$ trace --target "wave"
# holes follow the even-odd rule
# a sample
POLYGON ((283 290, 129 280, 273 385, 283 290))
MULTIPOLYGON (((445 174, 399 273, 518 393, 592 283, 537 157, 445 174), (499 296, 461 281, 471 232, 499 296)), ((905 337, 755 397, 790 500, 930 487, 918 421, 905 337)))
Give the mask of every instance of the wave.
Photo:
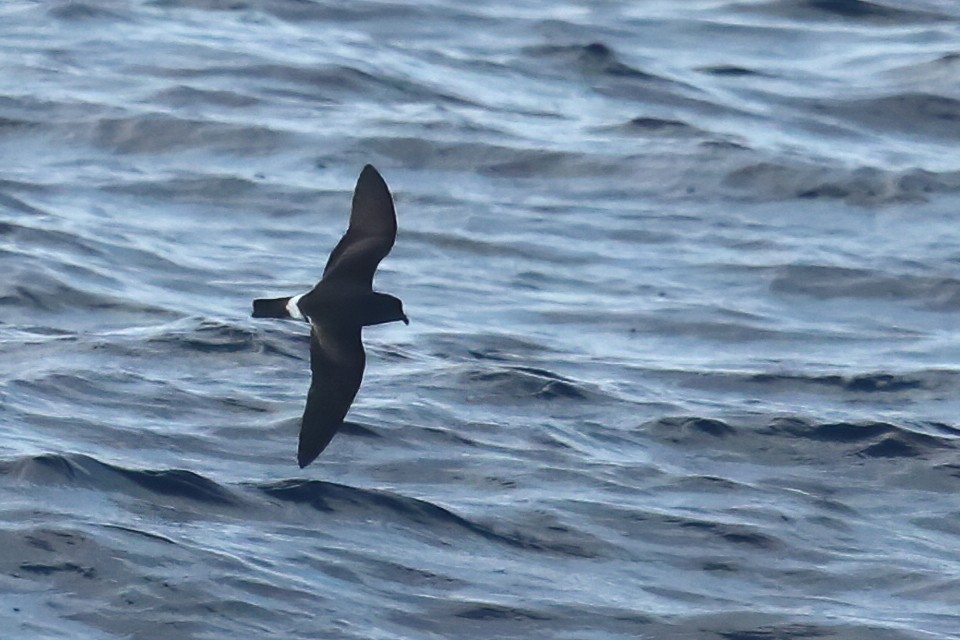
POLYGON ((524 52, 531 57, 547 59, 566 64, 571 63, 583 74, 589 76, 610 76, 622 79, 665 82, 666 79, 630 66, 622 62, 611 47, 601 42, 594 42, 583 45, 579 44, 563 45, 545 45, 529 47, 524 52))
MULTIPOLYGON (((0 207, 8 210, 35 216, 45 216, 49 213, 17 197, 0 192, 0 207)), ((0 224, 0 236, 9 234, 19 227, 5 222, 0 224)), ((1 180, 0 186, 3 186, 1 180)))
MULTIPOLYGON (((35 320, 41 318, 50 319, 50 314, 71 313, 85 311, 98 313, 98 324, 106 324, 112 314, 116 320, 125 316, 133 316, 153 320, 174 318, 180 315, 165 308, 110 294, 104 291, 121 288, 113 276, 91 267, 65 262, 57 264, 31 266, 17 253, 18 266, 10 270, 0 284, 0 305, 35 320), (84 285, 73 285, 70 281, 82 281, 84 285)), ((0 250, 0 261, 4 260, 4 252, 0 250)))
POLYGON ((46 9, 50 18, 69 22, 101 20, 106 21, 132 21, 132 16, 128 13, 119 11, 117 7, 108 8, 101 5, 73 0, 54 3, 46 9))
POLYGON ((465 532, 491 542, 518 550, 540 552, 579 557, 592 557, 597 553, 591 546, 598 543, 584 533, 558 530, 552 539, 529 531, 535 527, 518 526, 507 533, 501 526, 493 527, 458 515, 450 510, 427 501, 382 490, 362 489, 334 483, 314 480, 286 480, 253 486, 271 498, 308 506, 323 513, 344 515, 355 521, 390 518, 430 533, 440 542, 444 535, 456 536, 458 532, 465 532))
POLYGON ((750 11, 773 15, 783 18, 808 19, 841 19, 871 23, 880 23, 923 22, 949 19, 948 16, 934 12, 920 9, 906 9, 901 6, 895 7, 888 4, 863 0, 779 0, 772 2, 767 2, 750 6, 750 11))
POLYGON ((940 142, 956 141, 960 136, 960 100, 948 96, 926 93, 899 93, 885 96, 848 100, 816 101, 811 108, 816 112, 841 116, 846 123, 853 123, 885 133, 899 132, 908 134, 912 137, 925 136, 940 142))
POLYGON ((772 386, 782 386, 793 389, 798 389, 809 386, 832 388, 840 391, 861 394, 865 393, 891 394, 953 387, 960 373, 947 370, 931 370, 898 374, 882 372, 866 373, 847 376, 835 374, 821 375, 808 375, 777 373, 754 374, 738 382, 755 383, 772 386))
POLYGON ((908 426, 876 421, 852 422, 817 422, 795 417, 776 418, 762 425, 735 426, 727 421, 698 417, 671 417, 654 420, 643 425, 643 431, 658 439, 676 445, 706 447, 726 441, 721 447, 725 450, 738 450, 744 453, 750 452, 754 462, 776 459, 783 454, 795 454, 801 448, 816 448, 842 446, 835 452, 841 455, 880 458, 928 458, 941 451, 956 449, 960 440, 960 428, 933 422, 908 426))
POLYGON ((236 507, 244 502, 237 493, 195 472, 180 469, 158 470, 132 469, 106 463, 84 454, 41 454, 8 461, 0 461, 0 476, 8 476, 21 481, 42 484, 61 484, 110 492, 116 492, 143 497, 143 493, 227 507, 236 507))
POLYGON ((742 165, 727 172, 722 179, 722 185, 748 194, 751 199, 766 200, 841 200, 854 205, 889 204, 926 201, 930 196, 939 193, 954 193, 960 190, 960 171, 934 172, 918 168, 899 170, 885 170, 872 167, 863 167, 851 169, 809 164, 791 164, 767 161, 742 165))
MULTIPOLYGON (((134 117, 114 118, 102 118, 85 127, 88 138, 93 145, 117 154, 155 154, 199 148, 244 156, 264 155, 283 146, 286 140, 286 134, 262 125, 237 125, 220 122, 188 119, 161 114, 149 114, 134 117)), ((77 125, 73 123, 74 134, 77 134, 77 125)))
POLYGON ((469 391, 469 395, 476 400, 483 399, 490 402, 501 402, 508 399, 516 401, 531 400, 584 400, 594 395, 585 385, 541 368, 517 366, 515 367, 471 368, 460 375, 462 383, 469 391))
POLYGON ((290 355, 285 351, 272 347, 271 341, 264 339, 257 330, 218 320, 194 320, 186 327, 171 327, 148 339, 148 343, 156 347, 173 348, 204 353, 269 352, 273 354, 290 355))
POLYGON ((805 265, 800 264, 777 267, 770 287, 773 292, 808 296, 821 299, 842 298, 909 300, 932 311, 953 312, 960 309, 960 279, 944 276, 923 276, 904 274, 894 274, 880 270, 819 265, 805 265))

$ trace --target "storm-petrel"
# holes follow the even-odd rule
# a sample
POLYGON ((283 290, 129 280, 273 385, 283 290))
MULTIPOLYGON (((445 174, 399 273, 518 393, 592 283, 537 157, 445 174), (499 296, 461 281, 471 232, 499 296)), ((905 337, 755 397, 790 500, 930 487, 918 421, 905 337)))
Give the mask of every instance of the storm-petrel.
POLYGON ((396 216, 391 194, 384 180, 373 166, 366 165, 359 176, 353 196, 349 227, 328 258, 321 280, 309 292, 299 295, 273 299, 258 299, 253 301, 253 318, 293 318, 307 321, 311 324, 310 353, 312 377, 301 425, 298 450, 298 464, 302 468, 311 463, 325 448, 338 430, 360 386, 365 366, 365 354, 361 339, 361 327, 396 321, 409 323, 399 298, 372 290, 372 280, 378 265, 394 246, 397 230, 396 216))

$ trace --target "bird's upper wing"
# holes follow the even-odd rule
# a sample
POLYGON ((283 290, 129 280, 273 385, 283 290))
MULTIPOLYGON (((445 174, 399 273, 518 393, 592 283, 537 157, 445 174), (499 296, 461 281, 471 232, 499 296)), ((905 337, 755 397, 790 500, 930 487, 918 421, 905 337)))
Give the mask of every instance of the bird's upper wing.
POLYGON ((372 279, 379 263, 390 251, 396 239, 397 221, 392 196, 384 180, 373 166, 366 165, 360 175, 353 195, 351 215, 348 229, 330 255, 323 273, 323 280, 347 281, 372 288, 372 279))
POLYGON ((361 339, 361 327, 330 329, 320 328, 311 323, 310 353, 312 377, 302 421, 298 449, 298 464, 302 468, 309 464, 324 450, 339 428, 360 386, 365 366, 365 355, 361 339))

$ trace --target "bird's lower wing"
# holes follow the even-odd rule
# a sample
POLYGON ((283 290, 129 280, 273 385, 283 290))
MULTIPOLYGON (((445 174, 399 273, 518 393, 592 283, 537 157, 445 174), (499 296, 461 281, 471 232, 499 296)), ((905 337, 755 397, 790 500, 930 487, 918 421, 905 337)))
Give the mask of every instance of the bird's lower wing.
POLYGON ((301 426, 298 450, 298 464, 302 468, 311 463, 326 447, 336 433, 356 395, 362 379, 365 363, 365 355, 362 344, 360 327, 333 331, 312 325, 310 347, 312 378, 301 426))

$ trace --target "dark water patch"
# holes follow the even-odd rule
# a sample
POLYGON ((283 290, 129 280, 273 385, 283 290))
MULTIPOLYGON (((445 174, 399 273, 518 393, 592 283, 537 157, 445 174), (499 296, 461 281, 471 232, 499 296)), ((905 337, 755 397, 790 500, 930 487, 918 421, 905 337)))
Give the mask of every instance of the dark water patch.
POLYGON ((935 468, 939 470, 947 472, 951 476, 955 478, 960 478, 960 463, 948 463, 946 464, 937 465, 935 468))
POLYGON ((73 311, 90 311, 101 312, 105 321, 110 314, 129 314, 168 318, 173 314, 165 309, 105 293, 75 286, 66 281, 81 281, 86 285, 96 285, 100 287, 111 287, 116 285, 115 277, 78 265, 67 264, 53 266, 62 273, 50 273, 44 268, 20 268, 8 274, 10 279, 0 285, 0 305, 25 310, 41 311, 49 314, 73 311))
MULTIPOLYGON (((746 141, 734 139, 713 139, 711 140, 704 140, 699 143, 702 148, 713 155, 719 156, 721 154, 725 156, 745 151, 749 151, 753 149, 746 141)), ((695 187, 688 187, 687 192, 691 194, 695 192, 695 187)))
POLYGON ((687 476, 679 478, 670 477, 668 482, 657 487, 658 492, 668 491, 702 493, 727 493, 735 491, 742 491, 748 489, 745 485, 727 478, 723 478, 715 476, 687 476))
POLYGON ((108 523, 100 525, 105 528, 120 531, 167 544, 173 545, 178 544, 173 540, 165 536, 152 532, 146 531, 132 527, 115 524, 110 524, 108 523))
MULTIPOLYGON (((185 396, 169 392, 178 389, 169 381, 157 381, 129 371, 107 371, 103 372, 50 373, 24 380, 20 379, 14 380, 12 385, 14 389, 48 399, 62 406, 67 401, 83 407, 126 407, 131 397, 137 397, 141 405, 158 406, 162 404, 163 396, 175 396, 182 406, 185 396)), ((49 416, 54 422, 61 418, 55 416, 49 416)))
POLYGON ((762 200, 841 200, 849 204, 861 206, 925 201, 934 194, 960 192, 960 171, 934 172, 921 169, 890 171, 869 167, 851 169, 810 165, 763 162, 739 167, 729 172, 722 182, 724 186, 749 193, 751 198, 762 200))
MULTIPOLYGON (((88 131, 89 140, 96 146, 117 154, 157 154, 198 149, 247 156, 259 156, 266 155, 282 146, 287 139, 287 134, 264 126, 240 125, 211 121, 185 119, 163 114, 152 114, 136 117, 99 119, 88 131)), ((72 125, 75 134, 78 126, 72 125)))
POLYGON ((871 445, 860 451, 858 455, 869 457, 896 458, 897 457, 918 457, 921 453, 920 449, 898 438, 891 437, 882 439, 881 441, 871 445))
POLYGON ((397 614, 396 619, 407 626, 443 637, 455 636, 466 638, 591 638, 596 637, 639 638, 643 637, 660 638, 676 637, 667 629, 651 629, 654 618, 641 612, 614 606, 599 606, 570 601, 557 602, 541 598, 521 603, 509 595, 491 593, 488 598, 460 597, 437 598, 432 601, 424 614, 415 617, 407 613, 397 614))
POLYGON ((781 542, 773 537, 759 532, 748 526, 700 520, 686 519, 674 519, 673 523, 682 528, 705 532, 726 542, 738 545, 742 545, 760 550, 771 550, 782 546, 781 542))
POLYGON ((370 426, 361 424, 353 421, 344 421, 340 427, 338 432, 352 436, 370 439, 380 439, 384 437, 379 431, 370 426))
POLYGON ((612 48, 602 42, 595 42, 584 45, 545 45, 526 48, 525 53, 536 58, 542 58, 561 63, 572 63, 579 72, 588 76, 609 76, 614 78, 647 81, 665 81, 661 77, 636 69, 625 64, 620 60, 612 48))
POLYGON ((352 557, 353 561, 370 565, 374 575, 390 582, 402 585, 406 587, 413 586, 422 589, 446 590, 467 587, 467 582, 446 573, 441 573, 407 565, 399 561, 386 561, 365 557, 352 557))
POLYGON ((685 443, 693 441, 701 441, 705 439, 714 439, 725 438, 736 435, 737 431, 734 427, 720 420, 697 417, 665 417, 646 423, 642 426, 643 430, 663 440, 674 443, 685 443))
POLYGON ((761 432, 768 434, 788 435, 792 438, 814 441, 859 446, 854 450, 847 450, 845 453, 868 457, 900 457, 923 458, 941 450, 955 449, 957 440, 955 433, 947 436, 921 432, 901 426, 883 422, 855 422, 811 423, 795 418, 777 420, 761 432))
MULTIPOLYGON (((47 216, 48 212, 34 206, 19 198, 8 194, 0 193, 0 207, 9 211, 26 214, 34 216, 47 216)), ((5 223, 5 226, 11 229, 17 229, 17 226, 5 223)))
POLYGON ((384 102, 416 102, 425 101, 458 106, 475 106, 470 100, 430 85, 419 83, 407 77, 393 76, 382 68, 373 73, 357 66, 329 64, 304 65, 247 63, 227 66, 217 65, 191 68, 179 67, 143 67, 142 72, 161 77, 205 79, 218 78, 231 79, 242 84, 246 93, 253 94, 258 98, 274 100, 278 97, 297 100, 308 99, 328 104, 337 104, 374 95, 384 102))
POLYGON ((932 421, 934 422, 926 422, 922 424, 932 435, 939 436, 949 439, 960 439, 960 426, 952 425, 940 422, 932 421))
MULTIPOLYGON (((452 429, 444 427, 437 427, 419 426, 416 438, 411 438, 412 442, 411 446, 414 450, 420 447, 420 442, 430 446, 445 447, 452 446, 457 448, 464 447, 477 447, 481 445, 477 441, 452 429)), ((484 431, 489 431, 492 427, 488 425, 483 425, 479 427, 475 424, 457 425, 473 429, 478 428, 484 431)), ((395 432, 390 436, 393 441, 399 441, 401 436, 395 432)))
POLYGON ((72 462, 69 457, 53 454, 42 454, 12 461, 0 461, 0 475, 9 475, 21 480, 30 482, 43 483, 64 482, 69 484, 80 479, 83 474, 79 467, 72 462))
POLYGON ((901 18, 909 16, 910 12, 898 10, 884 5, 860 0, 801 0, 795 4, 800 7, 807 7, 828 14, 845 17, 858 18, 901 18))
POLYGON ((503 525, 498 526, 498 530, 460 516, 447 509, 423 500, 381 490, 361 489, 329 482, 305 480, 287 480, 254 486, 267 495, 278 500, 307 505, 323 513, 343 515, 359 521, 370 519, 382 520, 386 517, 396 518, 436 538, 439 543, 446 544, 440 534, 456 536, 466 532, 492 542, 518 550, 540 552, 580 557, 593 557, 593 551, 582 546, 583 540, 577 541, 576 535, 569 541, 564 540, 565 536, 555 535, 552 540, 536 532, 528 532, 518 528, 510 532, 502 531, 503 525))
POLYGON ((453 614, 455 617, 473 620, 504 620, 521 621, 530 620, 535 621, 551 620, 550 616, 539 613, 533 610, 498 605, 486 604, 476 604, 478 605, 468 606, 453 614))
POLYGON ((620 157, 600 151, 593 153, 572 152, 553 149, 508 146, 494 143, 449 142, 421 137, 397 136, 368 137, 362 145, 377 156, 386 157, 409 168, 426 169, 448 172, 457 170, 497 178, 564 178, 577 179, 632 175, 634 169, 620 157))
POLYGON ((897 392, 922 388, 923 381, 882 373, 880 374, 864 374, 851 377, 844 381, 843 386, 846 391, 873 393, 878 392, 897 392))
POLYGON ((606 158, 538 149, 522 149, 511 154, 512 158, 499 162, 489 163, 475 169, 482 175, 499 178, 521 178, 566 177, 573 178, 587 176, 613 175, 623 171, 622 163, 612 156, 606 158))
POLYGON ((68 22, 89 21, 130 21, 129 16, 101 5, 69 0, 60 0, 52 3, 48 10, 48 15, 52 18, 68 22))
POLYGON ((764 385, 782 386, 786 388, 802 388, 809 385, 831 388, 854 393, 896 393, 941 387, 956 378, 957 374, 945 371, 930 371, 913 374, 867 373, 850 376, 834 375, 795 375, 780 373, 774 374, 766 373, 751 375, 747 381, 764 385))
POLYGON ((888 423, 848 423, 842 422, 836 423, 814 424, 795 418, 784 418, 776 421, 770 425, 768 432, 787 434, 800 438, 826 442, 847 443, 856 443, 890 435, 898 431, 897 427, 888 423))
POLYGON ((229 506, 234 506, 240 503, 230 491, 213 481, 191 471, 175 469, 169 470, 132 470, 119 467, 111 467, 112 471, 155 494, 177 498, 184 498, 199 502, 229 506))
MULTIPOLYGON (((944 96, 956 95, 954 89, 960 67, 960 52, 950 52, 934 58, 930 59, 931 54, 924 56, 925 60, 920 62, 915 62, 911 59, 897 66, 888 72, 889 77, 897 79, 901 92, 893 95, 915 95, 928 91, 927 95, 944 96)), ((903 123, 894 123, 899 129, 905 128, 903 123)))
POLYGON ((70 562, 55 564, 31 563, 22 563, 17 567, 22 571, 42 575, 50 575, 56 573, 66 572, 73 573, 85 578, 92 578, 96 577, 96 570, 92 567, 86 567, 70 562))
MULTIPOLYGON (((148 6, 166 9, 187 9, 255 17, 251 19, 259 22, 269 17, 281 19, 298 25, 306 21, 317 21, 329 24, 345 24, 367 29, 383 29, 388 33, 396 34, 395 29, 399 27, 409 28, 419 26, 425 30, 437 23, 455 19, 459 28, 489 26, 491 22, 478 19, 476 15, 459 7, 455 11, 440 3, 424 6, 390 2, 372 2, 368 4, 338 3, 333 4, 284 0, 149 0, 148 6)), ((501 20, 494 24, 505 24, 501 20)), ((435 36, 434 31, 428 33, 435 36)))
MULTIPOLYGON (((73 254, 90 259, 102 259, 106 252, 96 241, 92 241, 73 233, 64 231, 8 222, 2 222, 0 228, 0 234, 15 241, 18 249, 32 252, 37 249, 44 249, 73 254)), ((26 210, 35 215, 45 215, 44 212, 26 210)))
MULTIPOLYGON (((693 517, 608 503, 599 504, 594 502, 582 501, 568 506, 578 517, 588 518, 590 522, 606 524, 625 536, 642 539, 649 544, 662 545, 663 552, 683 556, 685 561, 692 558, 684 550, 703 549, 704 545, 713 543, 725 548, 734 547, 749 551, 773 551, 790 549, 789 545, 772 533, 773 529, 766 525, 757 525, 741 522, 731 522, 728 513, 714 519, 712 515, 693 517)), ((777 511, 765 512, 767 519, 782 521, 777 511)), ((703 503, 714 499, 703 497, 703 503)), ((728 495, 737 495, 733 489, 728 495)))
POLYGON ((897 274, 868 269, 821 265, 794 264, 777 268, 770 287, 774 293, 801 294, 821 299, 850 298, 912 301, 932 311, 952 312, 960 310, 960 279, 949 277, 921 276, 906 274, 897 274))
POLYGON ((664 630, 663 637, 716 638, 726 640, 816 640, 822 638, 829 640, 918 640, 922 635, 882 626, 872 622, 854 623, 837 623, 830 621, 820 624, 801 622, 789 615, 785 616, 757 613, 751 610, 729 610, 719 614, 696 615, 674 620, 664 630))
POLYGON ((0 308, 4 308, 7 318, 67 327, 72 331, 82 330, 92 324, 98 328, 142 322, 161 322, 180 317, 176 311, 140 301, 122 294, 124 274, 98 266, 82 264, 82 257, 71 258, 67 261, 42 263, 18 254, 10 254, 0 249, 0 264, 13 264, 0 284, 0 308))
POLYGON ((423 344, 432 356, 445 360, 456 361, 476 359, 482 361, 523 363, 549 356, 552 351, 544 345, 516 335, 489 333, 472 333, 468 334, 458 333, 434 333, 423 337, 423 344))
POLYGON ((557 400, 561 399, 584 400, 592 394, 584 387, 576 382, 545 370, 520 367, 491 369, 470 369, 463 375, 464 383, 469 390, 469 396, 475 400, 482 400, 495 402, 507 399, 518 400, 530 399, 545 400, 557 400))
POLYGON ((481 238, 473 238, 464 234, 439 231, 407 231, 404 236, 425 246, 433 247, 443 251, 455 251, 460 254, 483 257, 508 255, 520 253, 520 250, 509 246, 501 248, 497 243, 481 238))
POLYGON ((31 285, 19 284, 8 281, 0 284, 0 307, 8 307, 23 308, 46 312, 51 312, 58 309, 71 308, 75 304, 87 303, 88 299, 83 293, 64 284, 48 276, 45 282, 39 283, 31 277, 31 285))
POLYGON ((41 537, 32 535, 28 535, 23 538, 30 546, 41 550, 50 552, 54 551, 53 545, 47 540, 41 537))
POLYGON ((9 134, 17 130, 19 130, 37 127, 40 123, 24 119, 20 119, 8 118, 0 116, 0 135, 5 134, 9 134))
POLYGON ((259 98, 235 91, 214 89, 207 89, 184 85, 180 85, 159 91, 150 96, 149 101, 167 105, 177 108, 194 108, 199 104, 236 108, 250 107, 262 102, 259 98))
MULTIPOLYGON (((171 202, 202 202, 225 205, 233 201, 243 200, 245 206, 250 206, 250 196, 263 186, 252 179, 231 175, 193 175, 189 177, 175 178, 149 182, 139 181, 126 181, 119 185, 105 187, 104 190, 171 202)), ((272 199, 276 203, 276 193, 272 198, 265 196, 257 199, 265 201, 272 199)))
POLYGON ((712 66, 701 67, 696 70, 706 74, 724 77, 737 77, 764 76, 765 74, 748 68, 735 65, 716 65, 712 66))
POLYGON ((695 137, 705 135, 704 131, 683 121, 653 117, 638 116, 621 125, 606 128, 606 130, 617 131, 625 134, 648 137, 679 138, 695 137))
POLYGON ((815 103, 813 108, 817 111, 843 117, 848 121, 864 125, 885 133, 899 131, 912 136, 926 136, 940 141, 960 139, 960 99, 940 95, 924 93, 901 93, 894 95, 864 99, 815 103))
MULTIPOLYGON (((54 98, 29 94, 17 95, 0 95, 0 110, 6 118, 34 123, 39 131, 52 131, 51 124, 75 123, 80 122, 89 122, 94 114, 103 114, 106 110, 113 114, 120 110, 108 110, 101 104, 85 101, 74 96, 72 100, 68 97, 60 96, 54 98)), ((36 177, 45 178, 44 174, 40 174, 36 177)))
POLYGON ((458 529, 465 529, 486 538, 499 540, 499 536, 484 528, 459 516, 444 508, 426 501, 380 490, 361 489, 329 482, 309 480, 285 480, 274 483, 254 486, 269 496, 284 501, 307 505, 321 512, 346 514, 351 512, 361 516, 368 513, 389 513, 415 524, 431 529, 451 526, 458 529))
POLYGON ((893 23, 938 20, 949 19, 945 15, 920 9, 907 9, 902 7, 894 7, 887 3, 872 2, 865 0, 788 0, 784 1, 768 2, 752 7, 751 10, 786 18, 824 20, 837 19, 855 22, 888 24, 893 23))
POLYGON ((595 42, 584 45, 542 45, 524 49, 525 59, 522 64, 527 74, 539 78, 547 77, 552 81, 577 82, 586 90, 606 99, 622 99, 641 104, 648 108, 652 105, 659 105, 673 111, 681 108, 694 110, 701 114, 735 113, 739 111, 730 105, 712 101, 710 96, 697 86, 635 68, 623 62, 613 48, 601 42, 595 42))
MULTIPOLYGON (((705 340, 729 343, 746 343, 764 341, 783 340, 806 337, 798 334, 761 326, 757 319, 742 317, 736 320, 716 319, 691 319, 690 309, 674 310, 664 309, 645 317, 634 314, 625 315, 623 322, 628 323, 627 330, 631 333, 651 333, 657 335, 683 335, 705 340)), ((595 322, 602 319, 608 321, 613 319, 612 314, 606 314, 606 318, 597 318, 597 314, 590 314, 595 322)), ((589 322, 585 317, 579 324, 589 322)))
POLYGON ((944 452, 957 450, 958 429, 922 424, 906 426, 877 421, 849 422, 818 422, 799 417, 779 417, 765 423, 732 427, 726 422, 713 419, 690 417, 658 418, 639 427, 647 436, 671 445, 738 456, 749 456, 754 463, 783 465, 785 460, 801 460, 805 464, 833 464, 844 458, 900 458, 927 459, 944 452))
POLYGON ((515 239, 480 237, 471 237, 456 233, 428 231, 407 231, 404 236, 435 250, 456 252, 473 256, 541 260, 548 263, 565 265, 592 264, 595 260, 595 254, 577 251, 577 248, 569 247, 564 251, 525 239, 515 239))
POLYGON ((631 67, 621 62, 612 49, 605 44, 598 41, 576 48, 577 60, 586 73, 597 73, 619 77, 646 80, 659 79, 655 76, 631 67))
POLYGON ((92 457, 79 454, 43 454, 0 462, 0 475, 12 477, 22 481, 38 484, 62 484, 111 492, 122 492, 134 495, 141 492, 133 491, 134 486, 146 490, 148 495, 178 498, 206 504, 230 507, 239 505, 241 500, 228 489, 209 479, 190 471, 177 469, 161 470, 144 470, 130 469, 102 462, 92 457))
POLYGON ((840 638, 834 632, 826 628, 802 624, 786 624, 774 626, 767 626, 752 630, 718 631, 719 637, 728 640, 814 640, 818 638, 840 638))
MULTIPOLYGON (((266 350, 266 341, 254 330, 213 320, 201 320, 200 322, 186 329, 177 328, 165 330, 162 334, 149 338, 148 343, 154 346, 171 346, 188 351, 214 354, 219 353, 260 352, 266 350)), ((287 356, 287 352, 277 349, 269 349, 270 353, 287 356)), ((309 338, 304 337, 304 342, 309 338)))
POLYGON ((58 262, 37 262, 39 270, 62 272, 66 275, 87 278, 99 284, 125 282, 132 273, 156 273, 158 280, 164 284, 171 282, 183 287, 183 282, 178 278, 189 279, 194 283, 194 290, 203 286, 210 275, 208 271, 188 266, 162 255, 154 248, 146 249, 137 247, 135 242, 121 232, 111 229, 108 233, 103 230, 88 236, 82 236, 69 232, 23 226, 15 232, 30 244, 75 255, 76 259, 68 264, 65 259, 58 262))

